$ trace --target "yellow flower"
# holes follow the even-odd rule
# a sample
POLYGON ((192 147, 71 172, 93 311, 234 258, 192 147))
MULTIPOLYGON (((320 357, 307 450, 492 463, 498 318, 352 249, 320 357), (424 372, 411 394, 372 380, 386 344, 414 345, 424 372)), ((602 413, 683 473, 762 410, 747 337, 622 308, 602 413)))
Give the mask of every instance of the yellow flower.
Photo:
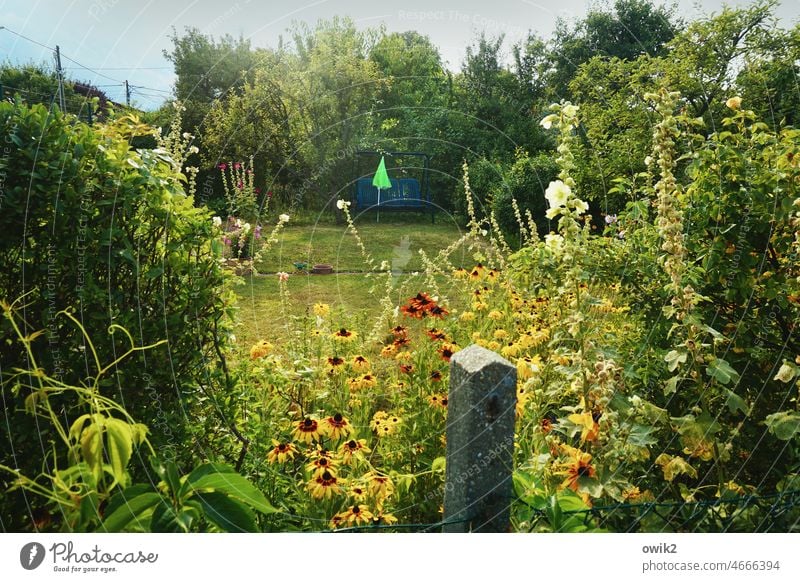
POLYGON ((363 459, 365 454, 369 453, 370 449, 366 445, 366 439, 352 439, 345 442, 340 446, 339 452, 344 465, 348 465, 357 459, 363 459))
POLYGON ((332 334, 333 339, 344 343, 348 343, 353 341, 357 337, 357 333, 353 331, 348 330, 345 328, 340 328, 339 330, 332 334))
POLYGON ((326 365, 328 373, 332 374, 340 371, 344 369, 344 360, 340 357, 334 356, 332 357, 328 357, 326 361, 326 365))
POLYGON ((362 355, 357 355, 352 358, 351 364, 352 368, 357 371, 362 371, 367 372, 370 368, 370 362, 362 355))
POLYGON ((468 311, 464 311, 459 317, 459 319, 464 322, 469 322, 474 320, 475 316, 474 312, 468 311))
POLYGON ((367 474, 364 479, 366 483, 370 495, 376 500, 378 508, 382 508, 383 501, 384 501, 393 494, 395 489, 391 479, 387 476, 376 471, 374 471, 367 474))
POLYGON ((384 411, 377 411, 373 416, 370 427, 380 437, 393 435, 398 430, 401 420, 397 415, 390 415, 384 411))
POLYGON ((410 361, 413 359, 413 355, 411 352, 407 351, 401 351, 403 352, 398 352, 395 356, 395 360, 400 361, 410 361))
POLYGON ((293 458, 297 450, 293 443, 282 443, 272 439, 273 447, 267 455, 267 459, 270 464, 278 463, 281 464, 293 458))
POLYGON ((457 279, 463 279, 468 277, 469 276, 469 272, 465 269, 463 267, 459 267, 453 271, 453 277, 457 279))
POLYGON ((319 425, 317 420, 311 417, 307 417, 304 419, 297 422, 292 432, 292 434, 295 440, 309 444, 320 439, 321 435, 319 429, 319 425))
POLYGON ((367 389, 375 387, 377 384, 377 378, 373 375, 368 373, 356 378, 352 378, 348 380, 349 387, 351 391, 357 391, 363 389, 367 389))
POLYGON ((497 342, 498 341, 492 340, 487 345, 488 349, 492 350, 493 351, 498 351, 502 345, 497 342))
POLYGON ((337 514, 341 521, 341 522, 353 525, 366 524, 371 523, 374 517, 366 505, 354 505, 344 512, 337 514))
POLYGON ((568 488, 577 492, 581 485, 581 479, 588 478, 594 478, 596 475, 596 470, 591 466, 592 455, 575 448, 563 444, 563 449, 568 453, 570 460, 565 463, 561 463, 562 470, 553 472, 554 474, 566 476, 559 487, 561 489, 568 488))
POLYGON ((488 318, 496 321, 502 319, 503 315, 500 311, 496 310, 493 310, 488 313, 488 318))
POLYGON ((493 332, 493 337, 498 340, 502 340, 508 337, 508 333, 506 330, 502 329, 498 329, 493 332))
POLYGON ((269 341, 263 340, 257 343, 251 347, 250 351, 250 355, 251 359, 258 359, 263 357, 269 354, 273 350, 273 346, 269 341))
POLYGON ((438 408, 446 409, 448 401, 448 396, 444 394, 434 394, 429 396, 427 400, 433 407, 438 408))
POLYGON ((339 413, 337 413, 332 416, 327 417, 321 421, 320 430, 323 434, 334 440, 349 436, 352 431, 352 426, 347 419, 339 413))
POLYGON ((316 499, 330 499, 333 495, 342 493, 341 482, 334 474, 329 471, 324 471, 316 476, 308 483, 307 487, 312 497, 316 499))
POLYGON ((357 485, 349 488, 347 493, 349 497, 353 498, 356 502, 365 501, 368 493, 366 489, 361 486, 357 485))
POLYGON ((738 96, 730 97, 726 102, 726 106, 733 110, 738 110, 741 108, 742 98, 738 96))
POLYGON ((597 439, 599 432, 599 426, 591 412, 570 414, 567 419, 574 424, 581 427, 581 442, 592 442, 597 439))
POLYGON ((325 303, 316 303, 313 307, 314 314, 320 317, 327 317, 330 313, 330 306, 325 303))
POLYGON ((397 347, 393 344, 388 344, 382 348, 381 352, 381 356, 386 358, 393 357, 397 351, 397 347))
POLYGON ((328 451, 320 449, 316 454, 312 462, 308 464, 306 468, 312 473, 312 479, 316 479, 327 472, 334 477, 336 477, 336 468, 337 462, 332 457, 328 451))

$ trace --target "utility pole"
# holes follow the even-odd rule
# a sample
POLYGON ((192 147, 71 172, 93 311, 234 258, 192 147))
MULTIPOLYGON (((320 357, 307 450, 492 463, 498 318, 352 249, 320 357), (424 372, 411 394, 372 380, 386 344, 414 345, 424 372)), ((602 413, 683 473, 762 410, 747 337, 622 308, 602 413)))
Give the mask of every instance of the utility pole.
POLYGON ((55 50, 56 70, 58 82, 58 91, 60 107, 62 112, 66 112, 65 104, 63 71, 62 71, 60 55, 60 47, 56 44, 55 50))
POLYGON ((125 83, 126 104, 127 107, 130 107, 130 95, 131 95, 128 81, 126 78, 125 83))

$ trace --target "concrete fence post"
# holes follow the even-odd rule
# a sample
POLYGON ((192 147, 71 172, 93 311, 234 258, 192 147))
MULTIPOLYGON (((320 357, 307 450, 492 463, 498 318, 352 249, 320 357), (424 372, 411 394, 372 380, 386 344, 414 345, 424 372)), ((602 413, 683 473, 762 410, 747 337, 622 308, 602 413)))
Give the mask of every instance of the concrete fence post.
POLYGON ((472 345, 454 354, 451 360, 446 433, 446 477, 444 503, 444 522, 451 522, 442 527, 444 532, 507 532, 510 527, 510 505, 512 496, 513 445, 514 441, 517 368, 496 353, 476 345, 472 345))

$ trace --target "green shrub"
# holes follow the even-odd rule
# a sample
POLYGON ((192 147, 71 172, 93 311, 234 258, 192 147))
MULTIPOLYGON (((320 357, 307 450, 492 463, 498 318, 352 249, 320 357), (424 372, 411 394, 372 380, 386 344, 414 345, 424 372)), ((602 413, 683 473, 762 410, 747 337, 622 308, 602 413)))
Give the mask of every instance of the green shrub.
MULTIPOLYGON (((40 367, 53 378, 76 385, 93 375, 93 358, 82 334, 56 313, 64 309, 73 313, 93 340, 100 361, 114 361, 127 347, 128 338, 108 332, 111 325, 122 326, 141 344, 167 343, 118 363, 101 384, 103 395, 115 399, 135 417, 150 425, 152 442, 162 458, 187 458, 178 448, 186 438, 184 420, 216 375, 210 362, 222 353, 218 341, 224 341, 229 301, 226 280, 212 242, 218 232, 207 209, 195 208, 192 197, 185 193, 187 179, 173 168, 172 161, 163 150, 131 150, 129 139, 153 131, 133 117, 123 117, 106 126, 91 127, 38 105, 31 107, 18 103, 0 103, 0 132, 2 136, 0 219, 0 297, 11 299, 24 296, 24 333, 45 329, 48 340, 35 342, 33 349, 40 367)), ((45 428, 41 434, 20 411, 22 402, 3 385, 4 416, 0 438, 12 447, 4 447, 0 462, 23 469, 27 464, 41 470, 42 449, 52 437, 45 428)), ((15 344, 4 340, 0 348, 3 375, 26 366, 26 354, 15 344)), ((5 340, 10 332, 7 326, 0 328, 5 340)))
POLYGON ((554 158, 543 152, 531 158, 526 152, 518 151, 513 165, 503 173, 502 182, 495 185, 495 193, 492 198, 492 209, 504 234, 518 238, 520 234, 520 227, 512 203, 512 198, 515 199, 524 222, 527 226, 527 210, 533 217, 540 234, 547 234, 551 229, 550 223, 545 216, 547 208, 544 193, 550 181, 555 180, 559 170, 554 158))

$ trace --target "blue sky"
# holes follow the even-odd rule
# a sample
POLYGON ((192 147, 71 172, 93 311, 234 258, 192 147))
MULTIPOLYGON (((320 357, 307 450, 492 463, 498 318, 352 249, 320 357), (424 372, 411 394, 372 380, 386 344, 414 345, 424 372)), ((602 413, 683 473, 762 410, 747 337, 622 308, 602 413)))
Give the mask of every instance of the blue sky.
MULTIPOLYGON (((430 36, 451 68, 458 68, 467 46, 478 31, 483 30, 492 35, 504 33, 509 47, 531 29, 546 37, 551 32, 558 17, 570 19, 583 16, 591 2, 587 0, 406 0, 390 4, 373 0, 228 0, 199 0, 183 2, 172 0, 0 0, 0 25, 10 30, 0 30, 0 58, 14 62, 42 62, 52 67, 52 54, 50 50, 9 32, 14 31, 48 47, 59 45, 63 55, 62 64, 70 77, 101 86, 113 100, 124 101, 123 80, 134 86, 133 100, 146 110, 157 106, 171 89, 173 76, 170 64, 162 55, 162 50, 170 48, 169 36, 173 27, 180 31, 186 26, 194 26, 207 33, 217 36, 227 33, 246 36, 256 46, 275 46, 280 35, 296 20, 311 23, 337 15, 348 15, 363 27, 385 25, 389 32, 413 29, 430 36)), ((723 0, 678 0, 679 14, 685 18, 720 10, 723 0)), ((800 18, 800 1, 783 0, 776 13, 785 27, 800 18)), ((747 5, 748 0, 728 0, 728 5, 747 5)))

